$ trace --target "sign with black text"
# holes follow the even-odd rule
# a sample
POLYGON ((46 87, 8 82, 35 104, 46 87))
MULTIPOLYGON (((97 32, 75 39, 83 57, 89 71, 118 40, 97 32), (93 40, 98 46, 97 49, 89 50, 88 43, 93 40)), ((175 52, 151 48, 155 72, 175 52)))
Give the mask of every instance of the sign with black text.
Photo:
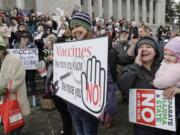
POLYGON ((21 58, 19 59, 21 59, 24 66, 26 70, 34 70, 36 69, 36 65, 39 60, 38 53, 38 49, 36 48, 32 49, 28 48, 29 49, 8 49, 9 52, 12 53, 17 56, 21 58))
POLYGON ((175 112, 175 98, 171 99, 165 99, 163 95, 163 90, 159 90, 143 89, 130 89, 129 96, 129 118, 130 122, 131 122, 143 125, 159 128, 172 131, 176 131, 175 112))
POLYGON ((103 111, 106 104, 107 78, 107 69, 108 47, 108 40, 107 36, 102 38, 92 39, 88 40, 62 43, 54 45, 54 76, 53 80, 55 85, 55 89, 58 90, 57 95, 69 102, 75 105, 93 115, 99 117, 103 111))

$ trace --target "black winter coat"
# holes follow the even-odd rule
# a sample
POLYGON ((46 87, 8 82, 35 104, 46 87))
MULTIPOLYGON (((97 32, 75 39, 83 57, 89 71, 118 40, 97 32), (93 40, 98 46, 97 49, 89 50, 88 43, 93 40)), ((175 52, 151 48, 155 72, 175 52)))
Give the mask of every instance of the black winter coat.
POLYGON ((150 89, 154 89, 153 84, 152 86, 152 82, 155 76, 155 74, 158 69, 160 65, 158 64, 153 64, 151 68, 151 71, 148 70, 144 67, 142 67, 138 65, 135 63, 126 67, 125 68, 119 80, 118 81, 118 87, 125 93, 127 93, 130 88, 139 88, 150 89))

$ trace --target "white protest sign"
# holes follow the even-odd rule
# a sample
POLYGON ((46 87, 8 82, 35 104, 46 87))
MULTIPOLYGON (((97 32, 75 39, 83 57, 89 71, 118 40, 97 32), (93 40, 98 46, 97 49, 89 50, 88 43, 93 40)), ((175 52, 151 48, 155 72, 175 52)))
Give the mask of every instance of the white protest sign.
POLYGON ((62 43, 54 45, 54 71, 53 80, 55 85, 55 89, 58 90, 57 95, 80 108, 97 117, 102 113, 106 104, 107 78, 107 68, 108 46, 108 37, 99 38, 95 39, 81 41, 71 42, 62 43))
POLYGON ((32 49, 28 48, 29 49, 10 49, 8 50, 9 52, 15 54, 13 55, 19 56, 22 61, 23 65, 24 65, 26 70, 35 70, 36 68, 35 66, 36 64, 39 60, 38 53, 38 49, 36 48, 32 49))
POLYGON ((129 118, 130 122, 131 122, 143 125, 154 127, 158 128, 172 131, 176 131, 175 112, 175 98, 171 99, 165 99, 163 95, 163 91, 161 90, 141 89, 130 89, 129 96, 129 118))
POLYGON ((41 61, 36 64, 36 68, 41 77, 43 77, 47 76, 47 72, 46 68, 45 63, 44 61, 41 61))

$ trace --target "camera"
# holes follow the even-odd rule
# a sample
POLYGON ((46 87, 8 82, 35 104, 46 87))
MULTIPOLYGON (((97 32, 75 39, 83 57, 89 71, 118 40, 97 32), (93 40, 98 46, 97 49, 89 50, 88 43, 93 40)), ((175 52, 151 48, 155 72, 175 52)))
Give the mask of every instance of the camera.
POLYGON ((52 55, 53 55, 53 50, 46 49, 42 51, 43 56, 46 57, 52 55))

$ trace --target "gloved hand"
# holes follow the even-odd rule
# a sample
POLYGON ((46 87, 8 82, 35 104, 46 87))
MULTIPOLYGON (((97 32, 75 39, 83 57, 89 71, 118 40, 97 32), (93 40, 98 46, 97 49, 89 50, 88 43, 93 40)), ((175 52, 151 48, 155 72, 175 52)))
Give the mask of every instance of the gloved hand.
POLYGON ((5 95, 6 91, 6 88, 2 86, 0 86, 0 96, 1 96, 5 95))

